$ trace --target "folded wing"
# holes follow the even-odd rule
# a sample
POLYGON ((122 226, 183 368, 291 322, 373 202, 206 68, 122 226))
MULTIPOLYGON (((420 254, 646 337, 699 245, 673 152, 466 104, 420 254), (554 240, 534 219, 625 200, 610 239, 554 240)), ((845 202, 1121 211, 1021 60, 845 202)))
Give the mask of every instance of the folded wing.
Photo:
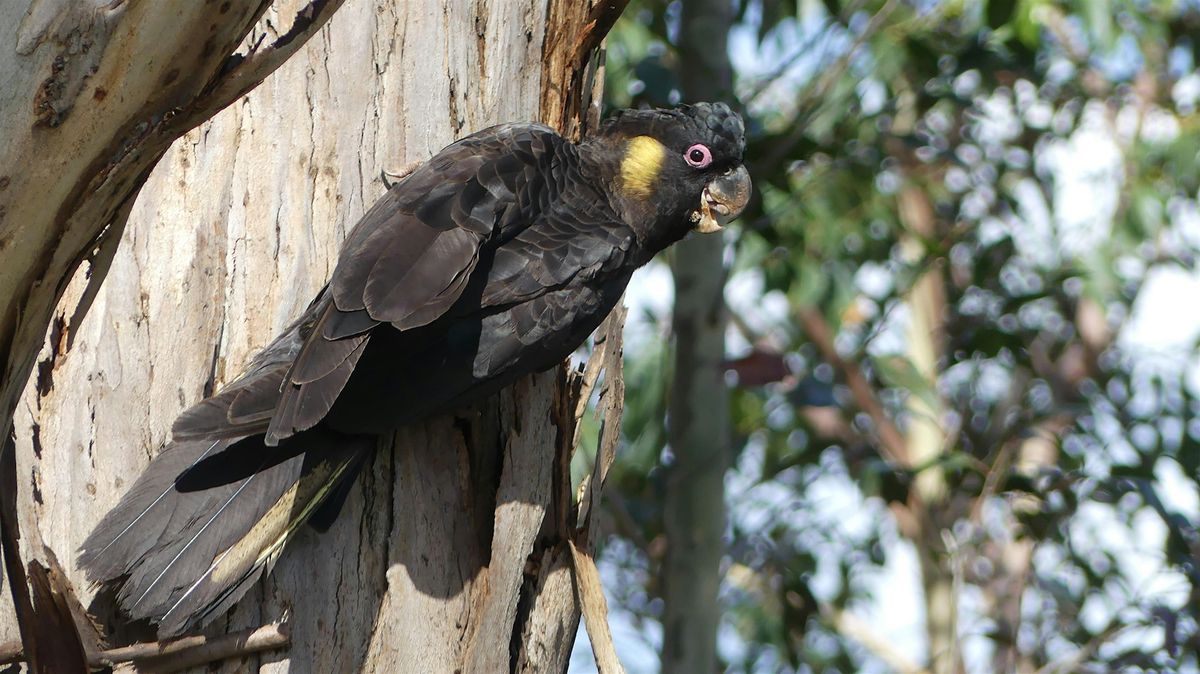
POLYGON ((483 247, 528 223, 546 191, 548 170, 564 141, 548 128, 534 125, 505 125, 479 133, 448 147, 396 186, 366 214, 345 241, 321 310, 286 376, 281 379, 279 397, 265 434, 268 446, 316 424, 327 414, 350 377, 375 327, 385 322, 402 331, 427 325, 445 314, 462 295, 477 266, 483 247))

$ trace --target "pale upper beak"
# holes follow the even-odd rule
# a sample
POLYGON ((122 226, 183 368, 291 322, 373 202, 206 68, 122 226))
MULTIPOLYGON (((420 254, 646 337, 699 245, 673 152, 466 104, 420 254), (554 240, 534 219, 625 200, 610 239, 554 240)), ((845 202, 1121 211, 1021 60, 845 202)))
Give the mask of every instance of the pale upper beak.
POLYGON ((752 183, 747 169, 740 165, 711 180, 703 191, 698 209, 692 213, 691 219, 694 224, 693 230, 703 233, 719 231, 722 227, 741 213, 749 201, 752 183))

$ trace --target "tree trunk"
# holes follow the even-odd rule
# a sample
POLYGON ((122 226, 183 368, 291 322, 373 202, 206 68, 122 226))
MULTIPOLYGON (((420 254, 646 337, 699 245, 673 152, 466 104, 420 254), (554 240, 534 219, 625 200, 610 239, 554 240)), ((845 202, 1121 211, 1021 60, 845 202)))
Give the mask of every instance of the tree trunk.
POLYGON ((255 44, 254 53, 235 56, 233 52, 271 3, 257 0, 188 4, 153 3, 20 0, 0 5, 0 77, 5 95, 0 98, 0 315, 0 434, 0 548, 31 664, 39 671, 79 670, 82 654, 63 595, 47 584, 61 575, 30 568, 33 602, 18 548, 16 459, 9 439, 13 414, 50 325, 51 317, 79 264, 89 261, 88 279, 69 318, 61 317, 51 336, 56 353, 73 343, 73 334, 105 274, 138 190, 171 142, 255 86, 306 42, 341 4, 342 0, 313 0, 302 14, 287 16, 291 27, 277 40, 255 44))
MULTIPOLYGON (((664 674, 703 674, 717 671, 716 635, 721 612, 718 602, 719 564, 724 551, 723 536, 725 525, 724 477, 731 460, 728 397, 724 376, 726 310, 723 295, 725 277, 722 236, 692 237, 675 246, 673 266, 675 297, 673 328, 675 339, 675 363, 669 410, 669 442, 674 458, 667 483, 664 508, 664 528, 669 546, 662 571, 664 590, 663 643, 662 664, 664 674)), ((731 96, 732 74, 726 47, 728 27, 733 23, 732 5, 724 0, 694 0, 683 4, 680 52, 684 63, 690 64, 680 73, 686 100, 725 100, 731 96)))
MULTIPOLYGON (((260 87, 171 146, 142 188, 105 281, 81 324, 71 322, 92 275, 104 276, 106 264, 99 259, 76 273, 52 315, 52 326, 16 414, 18 499, 27 557, 40 557, 43 543, 56 554, 81 598, 110 625, 118 623, 75 568, 73 551, 165 442, 177 412, 236 376, 252 354, 302 310, 332 272, 339 242, 385 188, 382 173, 428 157, 455 138, 500 121, 539 119, 569 131, 579 130, 581 68, 600 36, 586 28, 590 4, 555 0, 421 0, 381 4, 350 0, 308 46, 260 87)), ((215 635, 288 619, 291 648, 225 661, 221 671, 564 672, 579 620, 564 534, 571 507, 568 473, 574 404, 563 368, 525 380, 475 409, 404 430, 386 441, 329 532, 298 534, 273 570, 233 611, 206 631, 215 635)), ((304 3, 293 0, 268 10, 249 37, 270 45, 304 3)), ((107 47, 139 54, 146 37, 130 11, 117 21, 107 47)), ((48 205, 67 203, 44 171, 23 176, 20 188, 41 190, 48 205)), ((10 603, 0 610, 0 643, 18 637, 10 603)), ((26 248, 61 255, 53 242, 38 241, 26 248)), ((120 638, 145 638, 145 631, 119 630, 120 638)), ((13 309, 3 307, 10 342, 13 309)), ((90 80, 84 98, 97 99, 90 80)), ((121 88, 101 100, 126 96, 121 88)))
MULTIPOLYGON (((955 516, 947 504, 950 494, 944 471, 937 462, 950 449, 947 432, 943 425, 945 410, 938 385, 944 342, 946 311, 945 280, 940 266, 933 264, 915 282, 904 300, 910 313, 905 354, 931 395, 910 394, 906 403, 908 414, 905 435, 906 454, 911 466, 919 469, 914 478, 910 505, 921 523, 916 542, 921 568, 931 671, 935 674, 958 674, 963 668, 958 631, 958 593, 955 567, 960 563, 957 551, 947 545, 946 531, 950 530, 955 516)), ((923 240, 933 240, 938 236, 933 206, 928 195, 918 185, 910 184, 901 189, 898 199, 898 215, 910 233, 901 240, 901 249, 911 262, 917 264, 924 253, 923 240)))

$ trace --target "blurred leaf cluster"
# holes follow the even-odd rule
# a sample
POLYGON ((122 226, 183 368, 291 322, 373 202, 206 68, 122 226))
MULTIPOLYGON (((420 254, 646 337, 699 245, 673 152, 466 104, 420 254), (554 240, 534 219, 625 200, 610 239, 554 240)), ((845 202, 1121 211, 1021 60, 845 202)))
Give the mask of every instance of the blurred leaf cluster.
MULTIPOLYGON (((729 476, 730 506, 721 655, 730 672, 887 671, 898 664, 859 627, 878 611, 912 615, 925 645, 912 664, 935 671, 1197 671, 1200 648, 1200 520, 1200 381, 1194 343, 1146 347, 1134 324, 1161 325, 1173 318, 1198 327, 1194 297, 1168 287, 1198 289, 1194 259, 1200 243, 1200 30, 1200 3, 1164 0, 797 0, 738 0, 738 22, 729 29, 738 96, 750 127, 747 161, 759 192, 730 243, 733 347, 729 362, 737 469, 729 476), (907 554, 913 605, 892 605, 879 580, 907 554), (887 426, 902 439, 888 452, 887 426)), ((636 622, 653 623, 662 544, 660 467, 682 448, 665 447, 666 320, 656 328, 664 340, 629 353, 624 446, 612 477, 611 531, 603 562, 624 579, 617 600, 636 622)), ((679 2, 634 1, 609 40, 606 90, 613 107, 677 104, 679 2)))

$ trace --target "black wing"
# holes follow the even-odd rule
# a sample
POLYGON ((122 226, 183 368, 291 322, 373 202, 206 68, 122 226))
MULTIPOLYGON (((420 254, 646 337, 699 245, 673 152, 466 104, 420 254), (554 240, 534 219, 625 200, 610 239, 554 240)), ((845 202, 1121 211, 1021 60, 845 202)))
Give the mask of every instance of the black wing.
POLYGON ((450 410, 495 391, 524 374, 544 370, 562 361, 587 338, 621 296, 633 267, 630 252, 636 250, 633 230, 618 217, 599 186, 576 173, 576 166, 560 165, 553 171, 554 183, 544 187, 548 199, 532 217, 530 224, 483 250, 481 263, 463 299, 427 330, 379 331, 363 355, 362 363, 325 420, 330 428, 347 433, 381 432, 405 423, 450 410))
POLYGON ((266 432, 268 445, 314 425, 326 414, 351 375, 375 327, 385 322, 402 331, 428 324, 444 314, 461 295, 478 262, 481 249, 488 241, 529 224, 535 211, 547 202, 546 177, 567 143, 546 126, 511 124, 490 128, 450 145, 399 183, 368 211, 347 237, 330 281, 302 318, 272 345, 281 344, 270 359, 218 394, 182 414, 173 428, 177 439, 225 437, 266 432))

